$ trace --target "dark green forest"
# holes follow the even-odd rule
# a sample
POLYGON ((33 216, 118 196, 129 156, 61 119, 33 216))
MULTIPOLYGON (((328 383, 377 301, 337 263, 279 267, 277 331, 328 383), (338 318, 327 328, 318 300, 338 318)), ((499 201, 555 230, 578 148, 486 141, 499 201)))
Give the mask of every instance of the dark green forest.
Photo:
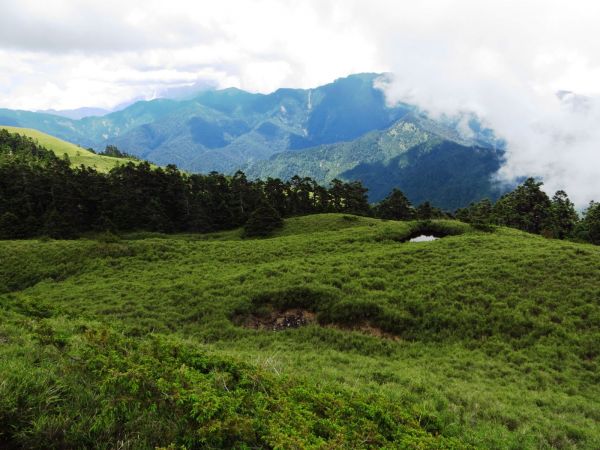
POLYGON ((357 182, 346 183, 336 180, 326 189, 309 178, 295 177, 288 182, 270 178, 265 181, 249 181, 241 171, 230 177, 214 172, 206 175, 187 174, 170 165, 164 168, 154 168, 148 163, 122 165, 105 174, 88 167, 71 168, 68 160, 59 158, 29 139, 3 130, 0 135, 0 235, 5 238, 21 238, 42 235, 64 239, 89 231, 128 231, 139 230, 165 232, 204 232, 231 229, 244 225, 255 210, 269 204, 281 217, 324 212, 344 212, 368 215, 370 209, 364 188, 357 182))
MULTIPOLYGON (((592 202, 581 219, 565 192, 560 190, 551 198, 541 189, 542 183, 531 178, 494 203, 486 199, 453 212, 444 212, 427 201, 414 207, 402 192, 396 189, 375 206, 368 203, 367 190, 359 181, 345 182, 336 179, 326 188, 310 178, 296 176, 285 182, 280 179, 250 180, 240 170, 231 177, 213 171, 208 174, 190 174, 180 171, 176 166, 154 167, 146 162, 118 166, 106 174, 84 166, 72 168, 67 158, 60 158, 27 137, 0 130, 0 237, 6 239, 47 235, 54 238, 70 238, 89 232, 155 231, 168 233, 187 232, 207 232, 232 229, 248 224, 248 235, 266 235, 281 224, 281 218, 318 213, 346 213, 395 220, 429 220, 439 218, 456 218, 490 232, 495 225, 508 226, 532 233, 560 239, 570 238, 600 244, 600 204, 592 202)), ((110 146, 105 152, 112 155, 123 155, 116 147, 110 146)))

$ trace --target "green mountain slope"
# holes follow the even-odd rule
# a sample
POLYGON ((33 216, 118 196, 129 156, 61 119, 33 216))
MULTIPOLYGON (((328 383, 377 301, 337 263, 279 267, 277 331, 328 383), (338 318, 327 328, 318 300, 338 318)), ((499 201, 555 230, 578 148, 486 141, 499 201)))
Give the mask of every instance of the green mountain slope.
POLYGON ((300 151, 286 151, 273 156, 269 160, 257 161, 245 167, 246 174, 254 178, 278 177, 287 179, 295 175, 312 177, 322 183, 327 183, 334 178, 349 180, 361 180, 369 190, 370 201, 377 201, 383 198, 396 186, 404 191, 412 202, 418 203, 428 200, 442 208, 453 209, 485 197, 496 199, 501 192, 492 180, 492 176, 500 166, 502 151, 493 148, 477 146, 477 141, 465 140, 448 128, 416 115, 410 114, 385 131, 375 131, 353 141, 321 146, 300 151))
POLYGON ((122 110, 99 117, 88 117, 78 120, 42 113, 0 109, 0 125, 34 128, 85 147, 101 149, 108 144, 114 144, 126 152, 162 164, 175 163, 184 169, 207 172, 213 170, 234 171, 246 162, 266 158, 277 152, 290 148, 304 148, 319 144, 353 139, 371 130, 385 128, 412 108, 406 105, 390 108, 386 106, 382 92, 372 86, 378 74, 357 74, 314 89, 280 89, 268 95, 248 93, 234 88, 215 91, 205 91, 190 99, 182 100, 161 99, 138 102, 122 110))
POLYGON ((135 162, 135 160, 124 158, 116 158, 96 154, 73 144, 36 130, 23 128, 4 126, 0 126, 0 129, 4 129, 12 133, 18 134, 32 138, 35 141, 41 146, 54 152, 59 158, 66 154, 74 167, 82 165, 95 168, 100 171, 106 172, 116 166, 124 164, 131 161, 135 162))
POLYGON ((21 111, 0 110, 0 125, 17 126, 36 129, 86 148, 104 149, 110 143, 125 152, 162 165, 174 164, 187 171, 201 173, 213 171, 231 173, 245 168, 254 176, 288 177, 298 173, 326 182, 335 177, 361 180, 371 189, 371 200, 379 200, 395 187, 405 190, 413 201, 430 200, 445 208, 463 207, 484 197, 498 197, 490 180, 500 163, 500 154, 493 149, 502 147, 491 130, 483 128, 476 118, 466 115, 427 120, 420 116, 417 107, 405 104, 388 107, 382 91, 373 87, 380 74, 354 74, 313 89, 281 89, 269 94, 250 93, 234 88, 204 91, 184 100, 159 99, 138 102, 122 110, 100 117, 88 117, 78 120, 46 114, 21 111), (465 130, 470 136, 467 140, 456 130, 465 130), (429 185, 414 180, 432 180, 429 185), (464 148, 477 147, 473 152, 464 148))
POLYGON ((600 253, 595 246, 546 239, 502 227, 492 234, 479 233, 458 222, 433 222, 437 229, 454 235, 432 242, 402 243, 419 228, 415 224, 328 214, 290 219, 275 237, 268 239, 240 239, 240 230, 209 235, 168 236, 136 234, 119 240, 37 241, 0 241, 0 360, 0 420, 0 443, 9 447, 112 447, 126 443, 128 448, 168 447, 349 448, 599 448, 598 405, 600 398, 599 331, 600 253))
POLYGON ((252 94, 236 89, 203 92, 193 99, 181 103, 178 109, 157 122, 136 128, 111 140, 120 147, 151 160, 163 163, 173 161, 185 168, 199 172, 217 170, 230 172, 236 170, 247 162, 265 159, 278 152, 288 149, 300 149, 324 143, 352 140, 372 130, 385 128, 411 109, 406 105, 390 108, 386 106, 382 92, 372 87, 377 74, 360 74, 337 80, 333 83, 310 90, 290 89, 281 89, 269 95, 252 94))
POLYGON ((157 99, 157 100, 137 102, 120 111, 114 112, 102 117, 87 117, 79 120, 75 120, 60 116, 51 114, 17 110, 0 109, 0 125, 35 129, 87 148, 103 149, 107 140, 112 139, 136 127, 157 121, 177 108, 178 102, 166 99, 157 99))

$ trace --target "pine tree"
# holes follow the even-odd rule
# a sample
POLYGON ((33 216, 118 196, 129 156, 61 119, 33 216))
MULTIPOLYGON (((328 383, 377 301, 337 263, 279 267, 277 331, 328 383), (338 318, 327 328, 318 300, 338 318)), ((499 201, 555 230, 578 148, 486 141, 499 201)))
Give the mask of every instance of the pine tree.
POLYGON ((570 200, 565 192, 561 190, 556 192, 551 201, 551 210, 550 217, 552 234, 555 238, 562 239, 571 236, 576 225, 579 220, 579 217, 572 202, 570 200))
POLYGON ((376 209, 377 216, 384 219, 399 220, 411 220, 414 216, 415 212, 410 202, 403 192, 397 189, 393 189, 391 193, 383 200, 379 204, 376 209))
POLYGON ((367 194, 368 190, 358 181, 353 181, 344 185, 345 207, 344 212, 361 215, 368 215, 370 212, 370 207, 367 194))
POLYGON ((244 227, 244 234, 246 237, 263 236, 268 236, 276 229, 283 225, 283 220, 277 211, 270 205, 265 203, 264 203, 254 211, 253 211, 244 227))
POLYGON ((421 220, 431 220, 434 216, 434 209, 432 205, 431 205, 429 201, 426 201, 418 206, 417 209, 416 214, 418 219, 421 220))
POLYGON ((65 218, 55 207, 51 207, 44 220, 44 233, 51 238, 60 239, 73 238, 76 233, 72 226, 65 218))
POLYGON ((471 206, 469 216, 469 221, 473 227, 479 230, 484 231, 492 231, 492 213, 493 205, 489 199, 484 199, 479 202, 471 206))
POLYGON ((539 234, 550 225, 551 206, 551 202, 547 195, 541 190, 542 182, 536 182, 534 178, 529 178, 523 184, 519 186, 513 191, 501 197, 494 207, 494 215, 499 224, 520 229, 527 232, 539 234))
POLYGON ((600 203, 591 202, 589 207, 586 212, 584 221, 587 232, 587 237, 590 242, 597 245, 600 245, 600 203))

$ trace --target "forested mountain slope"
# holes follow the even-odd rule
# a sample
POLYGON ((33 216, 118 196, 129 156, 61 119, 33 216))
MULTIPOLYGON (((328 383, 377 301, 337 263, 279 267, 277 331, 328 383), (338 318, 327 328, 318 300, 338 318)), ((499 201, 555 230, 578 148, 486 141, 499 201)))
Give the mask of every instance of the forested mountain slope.
POLYGON ((18 126, 34 128, 86 147, 101 149, 107 144, 114 144, 128 152, 162 164, 175 163, 185 169, 197 171, 234 170, 248 160, 259 159, 289 148, 298 149, 320 144, 354 139, 371 130, 385 128, 412 108, 406 105, 390 108, 386 106, 383 93, 372 86, 377 74, 359 74, 338 80, 333 83, 313 89, 280 89, 271 94, 254 94, 233 88, 222 90, 201 92, 191 99, 181 100, 160 99, 138 102, 122 110, 100 117, 89 117, 79 120, 45 114, 22 111, 0 110, 0 125, 18 126))
POLYGON ((429 119, 414 106, 405 104, 388 105, 383 92, 374 86, 379 74, 356 74, 313 89, 280 89, 270 94, 255 94, 233 88, 203 91, 185 100, 158 99, 138 102, 122 110, 99 117, 87 117, 79 120, 33 112, 0 110, 0 125, 33 128, 84 147, 102 150, 108 145, 115 145, 122 151, 161 165, 175 164, 186 171, 200 173, 215 171, 231 174, 240 169, 261 177, 309 176, 325 183, 336 177, 348 180, 360 180, 369 187, 371 201, 377 201, 394 187, 400 187, 416 203, 428 198, 441 208, 463 207, 484 197, 496 198, 499 194, 490 177, 500 165, 502 143, 473 117, 444 117, 434 120, 429 119))
POLYGON ((493 181, 492 176, 500 167, 503 153, 501 149, 483 145, 464 139, 447 127, 443 127, 417 114, 410 113, 386 130, 372 132, 354 141, 320 146, 302 151, 286 151, 273 156, 269 160, 253 162, 244 168, 249 177, 264 178, 271 176, 286 179, 296 174, 313 178, 324 184, 335 178, 346 180, 360 180, 369 190, 370 201, 379 201, 395 187, 400 189, 416 204, 428 200, 437 206, 452 210, 482 198, 496 199, 502 191, 493 181))

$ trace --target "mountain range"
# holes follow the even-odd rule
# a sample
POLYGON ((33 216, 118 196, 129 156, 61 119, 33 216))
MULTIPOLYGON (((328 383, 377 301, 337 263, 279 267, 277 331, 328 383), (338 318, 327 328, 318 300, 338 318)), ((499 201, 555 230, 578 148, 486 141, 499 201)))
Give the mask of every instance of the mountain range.
POLYGON ((128 153, 162 165, 172 164, 191 172, 217 171, 231 173, 241 169, 251 177, 274 177, 309 176, 324 184, 337 177, 346 180, 360 179, 369 189, 371 201, 381 200, 394 186, 402 189, 414 203, 429 200, 442 208, 453 209, 485 197, 496 198, 501 192, 492 180, 502 161, 503 145, 490 130, 482 128, 476 118, 467 116, 431 120, 415 106, 407 104, 388 105, 383 92, 374 86, 380 74, 356 74, 313 89, 280 89, 270 94, 249 93, 239 89, 205 90, 181 99, 160 99, 136 102, 121 110, 100 116, 77 118, 80 111, 58 114, 0 109, 0 125, 33 128, 84 147, 99 150, 110 144, 128 153))

